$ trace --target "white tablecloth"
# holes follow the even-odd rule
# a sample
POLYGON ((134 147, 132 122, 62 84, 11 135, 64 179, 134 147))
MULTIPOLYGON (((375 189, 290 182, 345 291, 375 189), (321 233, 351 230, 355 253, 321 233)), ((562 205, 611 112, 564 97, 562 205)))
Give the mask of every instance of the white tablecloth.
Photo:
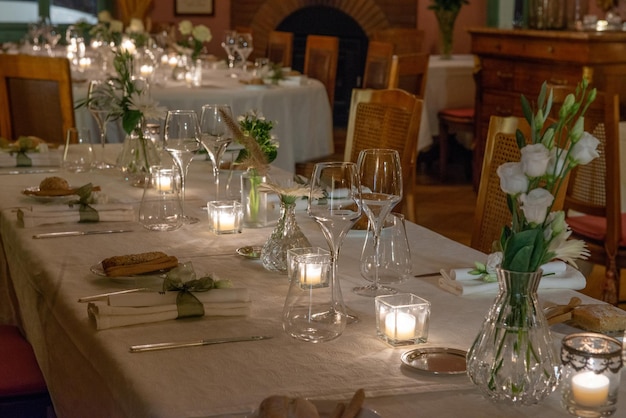
MULTIPOLYGON (((0 184, 1 201, 0 232, 26 333, 34 348, 59 417, 176 417, 207 416, 254 409, 267 395, 278 394, 324 399, 348 399, 359 386, 366 390, 366 404, 385 417, 433 416, 444 417, 524 416, 541 417, 568 417, 560 405, 559 390, 538 406, 518 408, 494 404, 482 397, 466 376, 437 376, 401 368, 400 354, 415 347, 392 348, 375 337, 374 300, 352 294, 352 287, 363 284, 358 268, 363 235, 348 235, 340 256, 339 271, 344 301, 362 318, 360 323, 348 326, 342 337, 324 344, 310 344, 291 339, 281 329, 281 311, 288 287, 286 276, 265 271, 260 263, 233 255, 238 246, 263 244, 272 228, 246 229, 241 234, 216 236, 209 231, 201 208, 210 189, 208 162, 193 163, 191 170, 186 208, 204 221, 169 233, 150 232, 133 223, 59 225, 24 229, 17 226, 14 207, 35 204, 18 191, 39 182, 45 174, 17 175, 0 184), (91 274, 90 267, 109 255, 161 250, 193 263, 197 273, 214 273, 250 290, 253 312, 246 318, 207 318, 178 320, 98 331, 88 322, 86 305, 76 302, 79 297, 148 284, 140 280, 121 283, 91 274), (129 352, 129 345, 159 342, 260 334, 273 335, 272 340, 134 354, 129 352), (34 240, 32 234, 73 229, 85 230, 119 228, 134 228, 132 233, 34 240)), ((427 346, 440 346, 468 350, 494 297, 483 295, 457 297, 437 288, 437 276, 410 280, 396 288, 419 295, 433 303, 427 346)), ((468 266, 482 256, 477 252, 412 223, 408 226, 415 274, 468 266)), ((86 173, 66 176, 73 185, 91 181, 116 200, 138 203, 142 191, 123 183, 119 174, 86 173)), ((313 245, 326 246, 318 226, 301 212, 298 221, 313 245)), ((571 290, 541 291, 541 300, 565 304, 574 294, 589 302, 590 299, 571 290)), ((622 385, 620 406, 626 401, 626 385, 622 385)))
MULTIPOLYGON (((202 105, 211 103, 230 104, 235 117, 255 109, 260 111, 267 119, 277 122, 272 132, 280 143, 278 156, 274 163, 278 167, 291 171, 295 171, 295 163, 329 155, 334 152, 332 133, 332 113, 324 86, 317 80, 309 79, 302 86, 251 86, 240 83, 238 79, 227 77, 225 70, 204 70, 202 87, 188 88, 185 82, 169 81, 166 86, 154 85, 151 90, 154 99, 170 110, 177 109, 193 109, 200 115, 202 105)), ((98 140, 97 128, 85 107, 76 110, 77 124, 92 126, 94 134, 93 139, 98 140)), ((124 135, 116 124, 109 123, 107 138, 112 142, 120 142, 124 135)), ((73 98, 77 101, 86 96, 86 84, 75 86, 73 98)))

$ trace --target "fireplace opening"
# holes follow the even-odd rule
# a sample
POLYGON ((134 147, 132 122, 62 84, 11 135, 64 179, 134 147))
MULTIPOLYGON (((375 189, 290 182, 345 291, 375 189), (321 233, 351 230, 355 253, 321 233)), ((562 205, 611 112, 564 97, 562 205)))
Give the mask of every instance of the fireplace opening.
POLYGON ((363 74, 368 43, 368 37, 358 23, 350 16, 335 8, 320 6, 313 6, 299 9, 288 16, 275 29, 294 33, 293 69, 303 72, 306 41, 307 35, 311 34, 318 35, 335 36, 339 38, 339 53, 333 112, 333 122, 336 127, 343 127, 347 126, 352 88, 360 87, 363 74))

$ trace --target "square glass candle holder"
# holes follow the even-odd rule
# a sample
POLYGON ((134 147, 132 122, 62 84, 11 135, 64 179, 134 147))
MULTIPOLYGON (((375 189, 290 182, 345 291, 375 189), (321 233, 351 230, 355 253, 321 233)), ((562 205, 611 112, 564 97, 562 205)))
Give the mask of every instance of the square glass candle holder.
POLYGON ((209 201, 207 205, 209 225, 210 230, 216 234, 229 234, 240 233, 242 229, 242 221, 243 215, 241 203, 237 201, 209 201))
POLYGON ((295 248, 287 250, 287 271, 289 280, 294 282, 302 289, 325 287, 329 286, 331 264, 330 261, 330 252, 318 247, 305 247, 303 248, 295 248))
POLYGON ((592 333, 578 333, 569 335, 563 338, 561 347, 562 377, 561 383, 562 391, 562 404, 569 413, 578 417, 602 417, 612 415, 616 412, 620 382, 620 370, 622 366, 622 344, 616 339, 602 334, 592 333))
POLYGON ((399 294, 376 296, 375 302, 377 333, 378 337, 389 344, 395 346, 409 345, 427 342, 430 312, 430 302, 420 297, 410 293, 397 293, 399 294))

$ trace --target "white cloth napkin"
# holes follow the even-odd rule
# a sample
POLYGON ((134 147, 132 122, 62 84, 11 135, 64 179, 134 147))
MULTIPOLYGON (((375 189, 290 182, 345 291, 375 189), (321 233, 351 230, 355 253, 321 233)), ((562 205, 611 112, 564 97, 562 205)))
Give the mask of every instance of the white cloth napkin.
MULTIPOLYGON (((31 160, 33 166, 60 166, 62 158, 60 150, 50 150, 46 152, 25 153, 31 160)), ((11 154, 7 152, 0 152, 0 167, 14 167, 17 165, 16 154, 11 154)))
MULTIPOLYGON (((56 205, 34 206, 27 208, 20 208, 18 211, 18 218, 25 228, 46 225, 62 223, 77 223, 80 221, 79 204, 72 207, 66 205, 56 205)), ((124 204, 90 204, 98 213, 100 221, 114 222, 131 221, 136 221, 136 215, 133 205, 124 204)))
MULTIPOLYGON (((118 327, 176 319, 178 315, 177 307, 175 301, 178 292, 172 291, 164 294, 155 292, 125 294, 109 296, 109 304, 101 302, 93 302, 88 304, 88 315, 94 322, 97 330, 101 330, 118 327)), ((203 303, 205 316, 244 316, 249 315, 251 302, 249 298, 248 290, 244 288, 233 288, 231 289, 215 289, 205 292, 194 292, 195 296, 203 303)))
MULTIPOLYGON (((438 283, 441 288, 453 294, 460 296, 481 293, 489 293, 494 294, 498 292, 499 286, 498 282, 485 282, 479 276, 468 274, 471 269, 453 269, 448 273, 442 270, 442 277, 440 277, 438 283)), ((544 271, 544 275, 539 284, 539 289, 571 289, 578 290, 583 289, 586 285, 586 280, 583 274, 577 270, 560 261, 554 261, 540 266, 544 271)))

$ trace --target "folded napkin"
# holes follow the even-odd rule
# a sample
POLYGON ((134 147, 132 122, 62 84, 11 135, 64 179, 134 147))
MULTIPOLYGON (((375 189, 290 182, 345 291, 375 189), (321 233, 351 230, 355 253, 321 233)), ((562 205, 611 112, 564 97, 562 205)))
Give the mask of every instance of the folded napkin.
MULTIPOLYGON (((109 296, 108 304, 95 302, 88 304, 88 316, 94 321, 97 330, 176 319, 178 315, 176 300, 178 292, 159 293, 155 292, 138 293, 109 296)), ((226 289, 215 289, 205 292, 196 292, 192 293, 203 303, 205 316, 245 316, 249 314, 251 304, 247 288, 228 288, 226 289)))
MULTIPOLYGON (((27 208, 22 208, 18 210, 18 219, 26 228, 44 225, 63 223, 77 223, 81 221, 80 204, 75 204, 71 207, 67 204, 63 205, 55 205, 35 206, 27 208)), ((135 209, 132 205, 124 204, 93 204, 89 206, 97 211, 99 221, 117 222, 128 221, 136 221, 135 209)), ((86 219, 82 218, 83 222, 86 219)))
MULTIPOLYGON (((485 282, 479 275, 470 275, 468 272, 474 269, 453 269, 448 273, 442 270, 442 275, 438 283, 441 288, 458 296, 482 293, 488 293, 495 294, 499 289, 499 284, 496 282, 485 282)), ((586 280, 582 273, 560 261, 546 263, 540 267, 544 270, 544 275, 539 284, 539 289, 571 289, 578 290, 583 289, 586 285, 586 280)))
MULTIPOLYGON (((46 152, 40 152, 26 153, 26 155, 30 161, 30 166, 60 166, 62 158, 60 150, 49 150, 46 152)), ((17 153, 0 152, 0 167, 14 167, 18 166, 18 162, 17 153)), ((27 166, 29 165, 20 163, 19 166, 27 166)))

